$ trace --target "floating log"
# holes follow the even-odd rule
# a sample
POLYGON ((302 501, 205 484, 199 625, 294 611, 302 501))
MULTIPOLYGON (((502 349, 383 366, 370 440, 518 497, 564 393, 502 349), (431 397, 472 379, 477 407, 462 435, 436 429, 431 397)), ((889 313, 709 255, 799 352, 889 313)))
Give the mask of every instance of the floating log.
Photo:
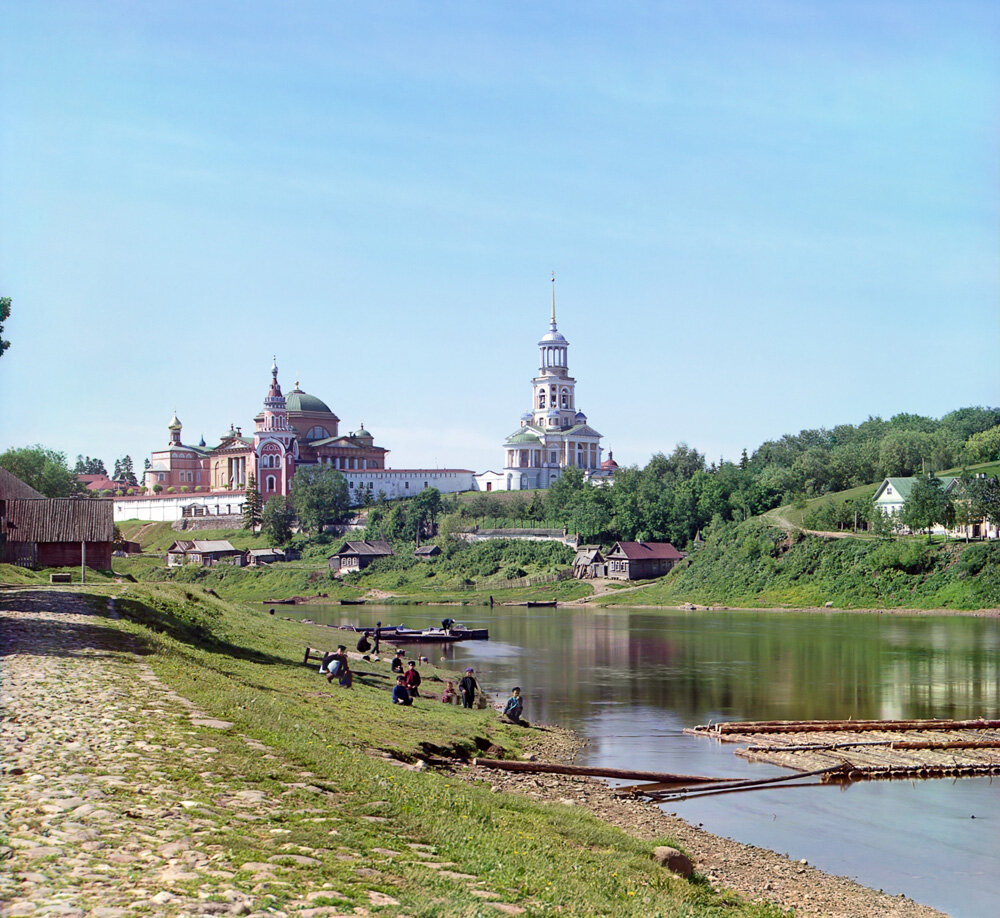
POLYGON ((891 741, 891 749, 896 750, 969 749, 991 749, 1000 748, 1000 740, 952 740, 948 741, 891 741))
POLYGON ((513 772, 536 773, 547 773, 567 775, 601 777, 629 780, 649 781, 664 784, 709 784, 727 781, 727 779, 716 777, 674 774, 589 766, 561 765, 563 764, 475 758, 472 764, 488 768, 513 772))
MULTIPOLYGON (((760 787, 798 780, 803 778, 821 776, 832 776, 836 773, 842 776, 846 776, 847 770, 843 764, 839 764, 810 771, 759 779, 754 778, 728 782, 697 788, 696 794, 727 791, 760 787)), ((689 796, 682 790, 662 793, 663 797, 674 799, 689 796)), ((650 796, 662 796, 656 792, 651 792, 650 796)))
POLYGON ((723 734, 759 734, 813 732, 850 732, 910 730, 945 731, 967 729, 1000 729, 1000 720, 879 720, 815 721, 722 722, 692 728, 692 732, 723 734))

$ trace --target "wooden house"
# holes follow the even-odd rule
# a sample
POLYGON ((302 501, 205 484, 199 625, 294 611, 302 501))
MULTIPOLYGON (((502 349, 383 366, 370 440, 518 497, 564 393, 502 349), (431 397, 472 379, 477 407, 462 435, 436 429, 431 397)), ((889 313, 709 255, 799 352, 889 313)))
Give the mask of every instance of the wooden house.
POLYGON ((363 570, 375 560, 393 555, 392 549, 388 542, 381 540, 346 541, 338 552, 328 558, 330 571, 345 573, 363 570))
POLYGON ((110 570, 114 526, 112 500, 71 498, 48 499, 43 497, 22 499, 1 497, 0 506, 0 558, 3 562, 31 568, 85 565, 98 570, 110 570))
POLYGON ((598 546, 590 545, 579 546, 573 562, 573 576, 577 579, 592 579, 606 577, 607 563, 598 546))
POLYGON ((264 549, 251 549, 246 552, 248 566, 262 566, 278 562, 282 562, 286 560, 285 552, 283 550, 274 548, 268 548, 264 549))
POLYGON ((429 560, 440 555, 441 551, 440 547, 434 544, 425 544, 417 547, 414 552, 414 556, 418 559, 423 560, 429 560))
POLYGON ((607 564, 607 578, 622 580, 634 580, 654 578, 667 573, 678 562, 687 556, 669 543, 647 542, 626 542, 618 541, 605 556, 607 564))
POLYGON ((206 566, 214 566, 218 564, 228 564, 241 567, 246 565, 246 552, 233 547, 227 540, 178 540, 171 545, 167 552, 167 566, 173 567, 191 563, 206 566))

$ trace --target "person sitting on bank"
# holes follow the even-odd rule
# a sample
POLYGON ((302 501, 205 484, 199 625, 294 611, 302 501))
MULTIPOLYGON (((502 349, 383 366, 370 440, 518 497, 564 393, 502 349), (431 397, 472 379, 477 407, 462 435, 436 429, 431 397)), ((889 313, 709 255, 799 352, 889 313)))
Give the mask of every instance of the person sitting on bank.
POLYGON ((392 697, 393 704, 408 706, 412 706, 412 699, 405 684, 404 676, 400 675, 397 678, 392 697))
POLYGON ((470 667, 466 669, 464 677, 460 680, 459 687, 459 691, 462 697, 463 708, 474 708, 476 692, 478 688, 478 684, 474 676, 474 669, 470 667))
POLYGON ((452 704, 456 703, 458 699, 458 694, 452 680, 446 680, 445 688, 440 699, 443 703, 452 704))
POLYGON ((421 677, 416 668, 415 660, 408 661, 408 668, 404 675, 404 681, 409 692, 412 697, 419 697, 419 686, 421 682, 421 677))
POLYGON ((501 719, 509 723, 528 727, 528 723, 522 719, 523 705, 523 701, 521 697, 521 687, 515 686, 511 691, 511 696, 507 701, 501 716, 501 719))
POLYGON ((346 662, 346 645, 338 645, 337 651, 325 653, 319 669, 321 674, 327 675, 328 681, 337 676, 341 668, 346 662))
POLYGON ((327 678, 328 682, 332 682, 334 678, 338 679, 340 685, 344 687, 351 687, 353 678, 349 668, 349 664, 345 645, 338 645, 337 652, 333 654, 327 668, 327 678))
POLYGON ((404 674, 404 662, 405 650, 397 650, 391 664, 391 671, 398 674, 404 674))

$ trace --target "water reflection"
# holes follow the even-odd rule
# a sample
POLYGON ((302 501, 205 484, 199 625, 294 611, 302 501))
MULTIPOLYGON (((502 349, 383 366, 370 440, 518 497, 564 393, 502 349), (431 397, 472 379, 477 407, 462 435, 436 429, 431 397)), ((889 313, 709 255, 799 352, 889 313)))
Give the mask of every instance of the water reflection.
MULTIPOLYGON (((591 740, 582 760, 611 766, 741 777, 782 773, 780 769, 735 758, 731 746, 683 734, 684 727, 719 719, 1000 718, 1000 621, 988 618, 784 613, 654 613, 646 611, 489 609, 462 609, 468 625, 489 626, 492 640, 414 650, 463 668, 473 664, 483 687, 501 696, 515 683, 523 686, 528 719, 572 726, 591 740)), ((1000 892, 1000 821, 988 818, 995 812, 995 784, 988 779, 857 784, 847 791, 825 787, 706 798, 671 804, 671 809, 713 831, 786 852, 887 891, 902 892, 956 915, 989 915, 1000 892), (925 865, 914 851, 927 851, 925 865)), ((400 608, 312 607, 295 611, 332 624, 400 620, 400 608)), ((435 623, 435 610, 404 610, 410 626, 435 623)))

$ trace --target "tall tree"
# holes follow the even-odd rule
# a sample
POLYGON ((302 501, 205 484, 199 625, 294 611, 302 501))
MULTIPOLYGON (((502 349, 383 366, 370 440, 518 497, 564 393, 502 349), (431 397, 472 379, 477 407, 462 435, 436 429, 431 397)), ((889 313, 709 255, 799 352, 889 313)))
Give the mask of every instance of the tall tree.
POLYGON ((116 461, 116 479, 124 479, 127 484, 134 486, 138 484, 134 470, 133 461, 130 455, 126 455, 120 460, 116 461))
POLYGON ((347 481, 341 473, 327 466, 307 465, 297 471, 293 481, 292 504, 301 527, 311 532, 319 532, 324 524, 337 519, 343 515, 351 506, 347 481))
POLYGON ((931 528, 936 524, 947 524, 953 511, 950 501, 944 493, 941 481, 932 472, 930 475, 918 475, 903 506, 900 516, 901 522, 913 531, 926 530, 929 541, 931 537, 931 528))
POLYGON ((107 476, 106 468, 102 460, 78 454, 74 470, 75 474, 102 475, 107 476))
POLYGON ((261 531, 277 544, 285 544, 292 535, 292 524, 294 520, 294 511, 286 497, 279 495, 274 495, 266 503, 261 514, 261 531))
POLYGON ((37 445, 9 450, 0 455, 0 466, 6 469, 20 479, 47 497, 66 497, 81 492, 82 488, 74 473, 68 467, 65 454, 37 445))
POLYGON ((252 473, 248 476, 243 505, 243 528, 255 532, 261 523, 262 515, 262 498, 257 488, 256 477, 252 473))
POLYGON ((4 324, 10 316, 11 310, 11 297, 0 297, 0 357, 10 347, 10 341, 3 339, 2 335, 4 324))

